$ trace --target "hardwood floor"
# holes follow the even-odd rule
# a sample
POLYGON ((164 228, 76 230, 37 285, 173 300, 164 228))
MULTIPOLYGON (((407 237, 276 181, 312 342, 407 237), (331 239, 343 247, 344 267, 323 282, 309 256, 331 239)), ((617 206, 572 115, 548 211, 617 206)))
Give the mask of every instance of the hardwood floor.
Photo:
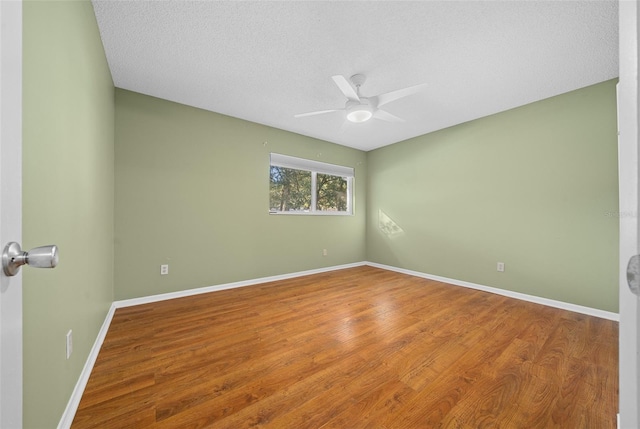
POLYGON ((117 310, 80 404, 72 428, 267 428, 580 428, 615 429, 618 397, 618 323, 370 267, 360 267, 117 310))

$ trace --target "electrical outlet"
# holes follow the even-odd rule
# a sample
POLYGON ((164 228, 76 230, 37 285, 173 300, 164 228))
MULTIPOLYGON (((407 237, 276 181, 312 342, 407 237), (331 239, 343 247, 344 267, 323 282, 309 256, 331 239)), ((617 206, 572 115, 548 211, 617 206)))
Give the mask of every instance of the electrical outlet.
POLYGON ((498 262, 497 265, 497 271, 500 272, 504 272, 505 270, 505 264, 502 262, 498 262))
POLYGON ((327 249, 323 249, 322 252, 322 256, 327 256, 328 254, 327 249))
POLYGON ((169 265, 167 264, 163 264, 162 266, 161 264, 160 274, 163 275, 167 275, 169 272, 169 265))
POLYGON ((72 353, 73 349, 73 345, 72 330, 69 330, 66 335, 66 359, 69 359, 72 353))

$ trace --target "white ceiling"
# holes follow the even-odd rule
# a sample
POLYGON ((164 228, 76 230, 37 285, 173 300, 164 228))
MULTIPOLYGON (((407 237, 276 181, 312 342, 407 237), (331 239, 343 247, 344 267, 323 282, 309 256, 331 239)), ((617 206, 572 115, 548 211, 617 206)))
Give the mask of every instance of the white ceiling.
POLYGON ((603 81, 618 77, 618 30, 617 1, 276 1, 134 1, 92 0, 115 86, 364 150, 370 150, 603 81), (294 119, 296 113, 345 107, 345 98, 332 81, 331 75, 349 76, 362 72, 368 79, 361 89, 362 96, 373 95, 427 82, 424 92, 385 105, 387 111, 406 120, 403 124, 386 122, 375 119, 361 124, 346 123, 343 111, 294 119))

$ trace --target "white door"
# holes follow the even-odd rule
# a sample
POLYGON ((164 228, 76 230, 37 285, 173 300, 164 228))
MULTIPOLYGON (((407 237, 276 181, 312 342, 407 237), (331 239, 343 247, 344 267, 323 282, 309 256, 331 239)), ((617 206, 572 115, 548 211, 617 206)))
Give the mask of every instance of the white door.
POLYGON ((638 171, 638 112, 640 112, 638 93, 638 17, 639 11, 637 1, 619 0, 620 77, 618 87, 619 166, 620 226, 620 334, 619 340, 620 350, 620 429, 636 429, 640 427, 640 417, 638 409, 640 382, 640 300, 630 289, 627 282, 627 263, 632 256, 640 253, 639 238, 640 227, 638 197, 640 186, 638 171))
MULTIPOLYGON (((0 252, 9 241, 21 242, 21 229, 22 163, 21 158, 22 134, 22 0, 0 1, 0 252)), ((22 278, 20 274, 14 277, 6 277, 0 267, 0 428, 22 428, 22 278)))

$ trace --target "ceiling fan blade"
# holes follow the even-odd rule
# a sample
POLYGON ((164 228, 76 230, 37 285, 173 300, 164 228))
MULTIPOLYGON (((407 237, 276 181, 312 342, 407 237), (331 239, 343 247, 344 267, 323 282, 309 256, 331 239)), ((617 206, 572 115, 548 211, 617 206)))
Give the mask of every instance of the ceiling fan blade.
POLYGON ((377 96, 377 106, 382 106, 388 103, 396 100, 419 92, 427 88, 427 84, 421 84, 402 89, 381 94, 377 96))
POLYGON ((383 110, 377 109, 379 110, 376 110, 373 116, 374 118, 382 120, 389 122, 405 122, 404 119, 398 117, 387 112, 383 110))
POLYGON ((327 110, 317 111, 299 114, 294 115, 295 118, 298 118, 303 117, 316 115, 334 112, 344 109, 330 109, 332 110, 327 110))
POLYGON ((343 94, 350 100, 360 102, 360 99, 355 90, 343 75, 336 75, 331 77, 332 78, 343 94))

